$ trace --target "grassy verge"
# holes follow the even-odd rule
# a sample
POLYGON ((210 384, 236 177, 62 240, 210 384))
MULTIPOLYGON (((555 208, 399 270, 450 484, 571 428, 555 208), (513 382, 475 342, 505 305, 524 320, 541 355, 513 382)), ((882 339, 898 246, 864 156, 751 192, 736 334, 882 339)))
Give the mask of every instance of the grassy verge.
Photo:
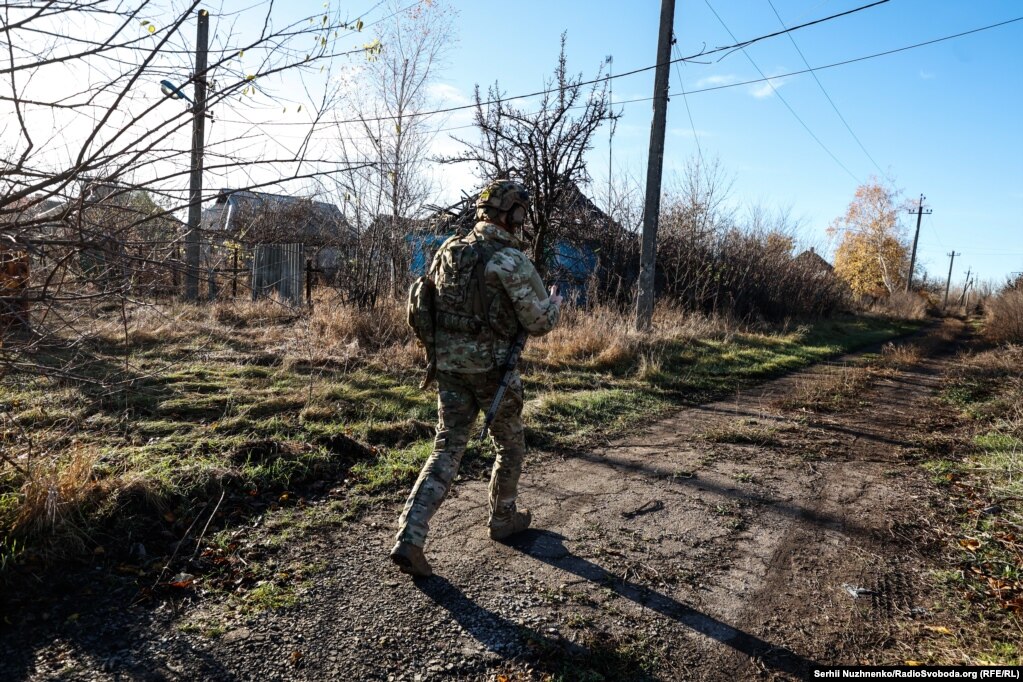
MULTIPOLYGON (((419 389, 414 347, 405 336, 375 348, 368 344, 375 331, 364 323, 357 333, 341 332, 342 323, 324 313, 305 319, 285 315, 258 319, 215 311, 209 318, 186 311, 162 327, 137 323, 125 339, 98 335, 74 379, 9 374, 0 379, 0 414, 4 457, 0 465, 0 568, 29 553, 85 554, 102 550, 105 536, 115 538, 140 524, 177 539, 200 517, 217 513, 218 524, 300 502, 309 492, 332 497, 346 519, 371 500, 408 487, 430 451, 436 397, 419 389), (209 512, 222 491, 227 500, 209 512)), ((528 438, 533 447, 573 448, 664 413, 678 404, 704 402, 836 354, 910 332, 921 324, 880 318, 846 318, 780 332, 739 332, 723 324, 661 310, 656 333, 641 336, 629 331, 627 319, 606 311, 571 315, 557 332, 530 345, 525 362, 528 438)), ((464 465, 464 476, 483 475, 492 455, 484 448, 470 448, 464 465)), ((34 359, 43 366, 67 366, 70 358, 63 349, 34 359)))
POLYGON ((941 599, 936 616, 944 624, 927 628, 922 654, 930 663, 1023 665, 1023 524, 1023 348, 1005 347, 963 356, 945 379, 941 400, 954 417, 943 440, 931 448, 936 456, 923 465, 947 495, 949 515, 942 533, 945 567, 931 575, 941 599))

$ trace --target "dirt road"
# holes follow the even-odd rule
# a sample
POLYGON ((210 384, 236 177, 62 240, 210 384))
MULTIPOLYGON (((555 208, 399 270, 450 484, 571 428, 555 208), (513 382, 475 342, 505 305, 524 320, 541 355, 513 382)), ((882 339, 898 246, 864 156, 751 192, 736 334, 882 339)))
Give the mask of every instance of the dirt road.
POLYGON ((928 560, 920 553, 916 532, 933 490, 918 465, 921 441, 932 427, 929 403, 954 343, 935 341, 918 364, 878 374, 833 412, 810 412, 792 405, 817 382, 835 382, 846 370, 841 362, 822 365, 742 393, 730 400, 689 409, 588 451, 558 456, 534 452, 527 461, 520 499, 534 510, 534 528, 509 545, 492 542, 485 534, 485 482, 461 480, 435 519, 427 553, 437 574, 428 580, 410 581, 385 561, 399 505, 372 510, 342 532, 307 532, 282 551, 281 566, 319 566, 297 589, 298 604, 251 615, 215 599, 128 608, 121 601, 102 611, 59 612, 50 623, 4 634, 1 679, 131 679, 352 680, 513 679, 662 679, 735 680, 803 677, 814 663, 896 662, 892 634, 899 621, 927 618, 926 595, 915 593, 928 560))

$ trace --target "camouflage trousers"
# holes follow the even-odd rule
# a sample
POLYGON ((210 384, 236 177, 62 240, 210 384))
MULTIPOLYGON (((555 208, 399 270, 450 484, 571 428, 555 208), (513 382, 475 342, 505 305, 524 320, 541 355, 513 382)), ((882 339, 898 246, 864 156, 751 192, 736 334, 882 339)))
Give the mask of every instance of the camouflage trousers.
MULTIPOLYGON (((438 408, 439 419, 434 452, 424 465, 399 518, 397 540, 424 547, 430 520, 444 499, 456 475, 469 438, 476 435, 473 428, 480 412, 489 409, 501 377, 500 371, 478 374, 437 373, 439 391, 438 408)), ((498 449, 489 484, 489 521, 491 525, 511 520, 516 510, 517 490, 525 449, 522 421, 523 394, 520 375, 515 372, 490 430, 498 449)))

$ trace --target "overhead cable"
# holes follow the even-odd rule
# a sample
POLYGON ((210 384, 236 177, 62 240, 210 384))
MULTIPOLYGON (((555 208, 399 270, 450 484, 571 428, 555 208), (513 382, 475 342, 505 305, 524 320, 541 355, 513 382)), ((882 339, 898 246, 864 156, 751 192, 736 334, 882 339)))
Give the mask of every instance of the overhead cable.
MULTIPOLYGON (((754 68, 766 81, 772 92, 813 139, 856 183, 862 182, 831 150, 811 129, 782 95, 775 86, 773 82, 774 78, 768 78, 761 69, 743 47, 741 47, 743 54, 754 68)), ((707 6, 718 20, 730 36, 735 40, 735 36, 708 0, 704 0, 707 6)))
MULTIPOLYGON (((820 80, 815 73, 810 72, 818 86, 847 130, 864 153, 881 175, 889 179, 888 174, 883 171, 879 165, 863 144, 840 111, 820 80)), ((791 34, 787 34, 793 46, 801 58, 805 66, 809 68, 810 65, 802 51, 791 34)), ((784 28, 785 24, 776 8, 771 0, 767 0, 769 5, 780 23, 784 28)))

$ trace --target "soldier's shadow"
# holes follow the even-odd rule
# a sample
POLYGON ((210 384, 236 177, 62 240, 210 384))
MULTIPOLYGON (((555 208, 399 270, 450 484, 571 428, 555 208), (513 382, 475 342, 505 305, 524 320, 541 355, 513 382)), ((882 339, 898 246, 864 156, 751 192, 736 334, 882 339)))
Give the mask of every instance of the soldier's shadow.
POLYGON ((445 578, 436 574, 427 579, 417 578, 414 585, 438 605, 446 609, 461 627, 491 652, 506 656, 517 653, 523 639, 546 651, 560 650, 575 655, 585 654, 585 649, 567 640, 551 639, 528 627, 519 625, 496 613, 476 603, 445 578))
POLYGON ((774 670, 795 675, 803 675, 813 666, 813 662, 784 647, 770 643, 696 610, 660 592, 622 579, 596 564, 572 554, 565 546, 563 536, 551 531, 530 529, 507 541, 507 545, 533 558, 612 590, 621 596, 673 620, 748 657, 757 659, 774 670))

